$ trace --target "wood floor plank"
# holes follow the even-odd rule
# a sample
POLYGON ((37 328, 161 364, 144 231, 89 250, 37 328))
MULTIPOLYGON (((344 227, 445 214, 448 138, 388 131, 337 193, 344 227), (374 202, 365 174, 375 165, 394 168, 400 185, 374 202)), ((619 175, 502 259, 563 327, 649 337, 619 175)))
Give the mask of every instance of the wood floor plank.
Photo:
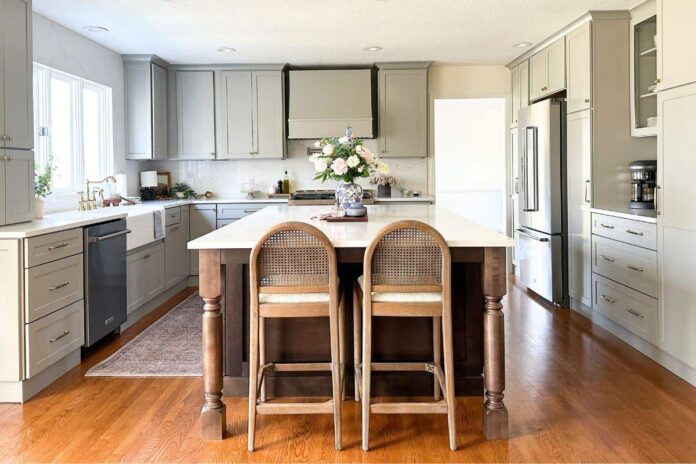
POLYGON ((246 398, 226 398, 228 438, 222 441, 202 441, 199 415, 203 392, 201 378, 84 378, 85 371, 107 357, 195 291, 186 289, 119 336, 115 336, 86 353, 81 364, 24 405, 0 404, 0 461, 49 462, 513 462, 696 462, 696 389, 574 311, 547 308, 511 281, 509 296, 505 297, 507 387, 505 400, 510 414, 510 439, 506 441, 485 441, 481 427, 482 398, 457 398, 459 451, 449 451, 445 415, 373 415, 371 419, 371 443, 375 448, 367 453, 360 450, 360 404, 348 399, 344 404, 344 451, 335 451, 331 416, 259 416, 257 431, 258 451, 246 452, 246 398))

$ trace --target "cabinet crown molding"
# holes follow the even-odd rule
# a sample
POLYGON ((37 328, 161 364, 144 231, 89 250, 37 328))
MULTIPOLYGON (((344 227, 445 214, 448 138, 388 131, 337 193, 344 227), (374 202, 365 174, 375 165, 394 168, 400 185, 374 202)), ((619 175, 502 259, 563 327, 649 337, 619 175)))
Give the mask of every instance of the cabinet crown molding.
POLYGON ((433 61, 423 61, 419 62, 391 62, 375 63, 375 66, 380 70, 391 70, 420 69, 428 69, 432 65, 433 61))
POLYGON ((122 57, 124 62, 148 62, 156 64, 166 69, 169 69, 171 65, 160 57, 156 55, 152 54, 123 54, 122 57))

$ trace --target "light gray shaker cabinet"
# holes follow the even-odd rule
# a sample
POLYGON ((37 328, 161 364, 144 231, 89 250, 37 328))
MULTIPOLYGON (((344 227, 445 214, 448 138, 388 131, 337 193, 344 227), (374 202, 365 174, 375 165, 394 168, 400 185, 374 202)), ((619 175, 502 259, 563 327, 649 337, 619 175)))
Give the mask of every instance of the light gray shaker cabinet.
POLYGON ((34 151, 22 150, 0 149, 0 224, 9 224, 30 221, 34 218, 34 151))
POLYGON ((216 154, 215 143, 215 104, 214 71, 189 71, 176 71, 177 130, 178 140, 178 159, 190 160, 203 159, 215 159, 216 154))
POLYGON ((33 87, 32 82, 33 72, 32 49, 32 8, 30 0, 0 0, 0 148, 32 149, 34 144, 33 119, 33 87))
POLYGON ((426 157, 428 147, 427 138, 428 122, 427 115, 428 111, 427 94, 427 69, 431 63, 386 63, 377 65, 379 69, 378 79, 379 123, 379 149, 381 157, 426 157))
POLYGON ((217 127, 217 159, 238 159, 283 158, 286 151, 284 95, 283 71, 262 71, 236 70, 234 71, 219 71, 217 78, 216 111, 217 127))
POLYGON ((124 70, 126 109, 127 159, 139 160, 150 159, 167 159, 168 155, 167 135, 167 70, 163 67, 167 64, 160 59, 151 55, 125 55, 124 60, 124 70))

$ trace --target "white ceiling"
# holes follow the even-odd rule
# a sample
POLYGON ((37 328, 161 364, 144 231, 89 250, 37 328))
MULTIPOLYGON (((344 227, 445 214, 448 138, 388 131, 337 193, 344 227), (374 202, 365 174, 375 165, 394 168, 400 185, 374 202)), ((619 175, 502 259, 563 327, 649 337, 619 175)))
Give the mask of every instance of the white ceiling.
POLYGON ((644 0, 33 0, 34 10, 120 53, 154 53, 173 63, 225 63, 359 64, 383 61, 407 61, 430 60, 447 63, 478 64, 504 64, 523 52, 511 46, 522 41, 537 43, 589 10, 630 9, 644 0), (84 31, 82 27, 91 25, 107 27, 109 32, 97 34, 84 31), (374 45, 384 47, 381 52, 366 52, 361 49, 374 45), (217 51, 222 46, 234 47, 238 52, 230 54, 217 51))

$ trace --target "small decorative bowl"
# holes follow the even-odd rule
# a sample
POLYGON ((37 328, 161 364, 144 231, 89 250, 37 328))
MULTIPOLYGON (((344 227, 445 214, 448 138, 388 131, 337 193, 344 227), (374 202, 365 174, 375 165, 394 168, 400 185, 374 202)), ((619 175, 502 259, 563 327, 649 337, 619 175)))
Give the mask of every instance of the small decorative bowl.
POLYGON ((362 202, 352 202, 345 210, 346 216, 351 217, 364 217, 367 213, 367 209, 362 202))

